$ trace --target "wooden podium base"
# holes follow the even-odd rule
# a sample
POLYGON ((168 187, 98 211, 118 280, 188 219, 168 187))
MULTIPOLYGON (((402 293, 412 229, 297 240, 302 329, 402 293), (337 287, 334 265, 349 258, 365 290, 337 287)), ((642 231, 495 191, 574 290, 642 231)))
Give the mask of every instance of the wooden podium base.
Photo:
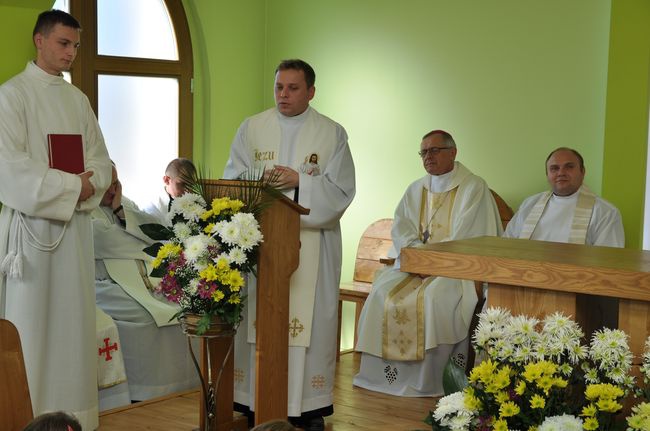
MULTIPOLYGON (((215 431, 248 431, 248 422, 247 417, 239 413, 234 413, 233 416, 232 421, 228 422, 228 421, 220 423, 216 426, 215 431)), ((193 431, 201 431, 201 428, 194 428, 193 431)))

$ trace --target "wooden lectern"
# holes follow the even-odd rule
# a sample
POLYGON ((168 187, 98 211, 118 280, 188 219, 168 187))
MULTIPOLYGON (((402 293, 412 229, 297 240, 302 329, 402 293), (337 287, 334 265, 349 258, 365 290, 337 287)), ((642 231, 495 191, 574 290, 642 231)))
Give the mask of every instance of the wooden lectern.
MULTIPOLYGON (((264 239, 260 247, 257 271, 257 283, 255 417, 256 424, 275 419, 287 418, 288 392, 288 345, 289 323, 289 280, 299 264, 300 232, 300 216, 310 212, 282 195, 275 198, 266 194, 262 197, 271 203, 264 209, 260 223, 264 239)), ((212 430, 247 430, 246 417, 233 418, 234 353, 231 353, 224 367, 217 391, 217 419, 212 430)), ((243 194, 255 189, 258 183, 254 182, 223 180, 208 180, 203 182, 206 195, 211 198, 227 196, 241 199, 243 194)), ((201 350, 202 366, 204 370, 207 363, 207 343, 216 343, 216 348, 211 349, 212 375, 217 375, 232 342, 232 338, 215 338, 203 342, 201 350)), ((201 406, 201 430, 205 427, 206 411, 201 406)))

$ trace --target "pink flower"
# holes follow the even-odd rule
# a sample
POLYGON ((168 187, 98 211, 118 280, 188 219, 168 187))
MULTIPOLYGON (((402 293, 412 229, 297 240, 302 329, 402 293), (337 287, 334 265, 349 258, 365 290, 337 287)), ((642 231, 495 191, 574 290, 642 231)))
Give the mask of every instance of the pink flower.
POLYGON ((212 293, 216 290, 217 287, 215 283, 211 282, 206 282, 202 279, 199 283, 197 290, 198 295, 203 299, 207 299, 211 297, 212 293))

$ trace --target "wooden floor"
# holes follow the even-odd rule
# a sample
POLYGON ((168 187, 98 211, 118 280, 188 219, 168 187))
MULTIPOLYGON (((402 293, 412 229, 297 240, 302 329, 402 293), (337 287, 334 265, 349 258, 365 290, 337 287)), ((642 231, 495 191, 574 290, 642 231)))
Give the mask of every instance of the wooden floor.
MULTIPOLYGON (((334 396, 334 415, 325 418, 327 431, 410 431, 431 429, 421 421, 435 405, 436 398, 413 398, 395 397, 358 388, 352 386, 352 378, 359 368, 360 354, 343 354, 336 373, 336 384, 334 396)), ((173 396, 136 404, 125 408, 112 410, 102 413, 100 417, 100 431, 148 431, 152 430, 167 431, 188 431, 198 427, 198 411, 199 395, 198 390, 173 396)))

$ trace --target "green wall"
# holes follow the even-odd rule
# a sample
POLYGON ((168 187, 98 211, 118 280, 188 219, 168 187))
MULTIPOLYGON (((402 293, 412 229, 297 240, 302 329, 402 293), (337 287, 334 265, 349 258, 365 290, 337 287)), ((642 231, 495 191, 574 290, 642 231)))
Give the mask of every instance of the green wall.
POLYGON ((650 2, 646 0, 616 0, 612 2, 611 34, 609 52, 610 59, 607 86, 607 104, 605 128, 605 147, 602 191, 605 198, 613 202, 622 211, 626 232, 626 246, 632 248, 642 247, 643 218, 646 174, 646 162, 648 142, 648 111, 650 68, 650 2))
POLYGON ((194 157, 208 168, 212 177, 219 178, 228 158, 229 145, 239 124, 246 116, 263 109, 264 83, 263 79, 265 36, 265 4, 263 0, 240 0, 236 1, 210 0, 183 0, 190 27, 195 63, 195 75, 194 96, 195 116, 194 157))
MULTIPOLYGON (((231 129, 205 136, 205 147, 210 149, 208 160, 221 170, 237 126, 243 118, 273 104, 272 90, 274 66, 285 57, 302 57, 317 69, 315 107, 346 127, 357 169, 357 196, 342 221, 344 240, 344 278, 351 278, 357 242, 364 228, 376 218, 390 217, 406 185, 424 173, 416 153, 422 134, 434 128, 446 129, 455 136, 459 147, 458 159, 481 176, 516 210, 523 198, 546 187, 543 165, 546 156, 555 146, 573 146, 583 153, 588 165, 587 183, 597 192, 601 192, 610 22, 610 2, 602 0, 544 1, 503 0, 488 2, 413 0, 333 0, 315 1, 293 0, 256 1, 247 12, 257 20, 262 12, 264 34, 260 36, 259 28, 245 38, 239 54, 249 55, 251 50, 263 53, 262 75, 240 76, 242 70, 231 68, 228 74, 234 79, 226 84, 210 66, 210 82, 225 88, 233 84, 239 94, 251 84, 262 91, 263 101, 260 105, 247 96, 233 105, 233 100, 212 88, 210 120, 231 129), (216 115, 218 105, 228 114, 227 122, 216 115)), ((192 1, 203 27, 232 8, 232 1, 192 1)), ((221 54, 205 31, 205 40, 192 42, 206 44, 216 61, 221 54)), ((228 26, 237 30, 250 23, 248 18, 228 26)))
POLYGON ((26 63, 36 56, 32 39, 32 31, 38 14, 53 4, 53 0, 0 0, 0 53, 2 53, 2 61, 0 61, 0 84, 25 68, 26 63))

